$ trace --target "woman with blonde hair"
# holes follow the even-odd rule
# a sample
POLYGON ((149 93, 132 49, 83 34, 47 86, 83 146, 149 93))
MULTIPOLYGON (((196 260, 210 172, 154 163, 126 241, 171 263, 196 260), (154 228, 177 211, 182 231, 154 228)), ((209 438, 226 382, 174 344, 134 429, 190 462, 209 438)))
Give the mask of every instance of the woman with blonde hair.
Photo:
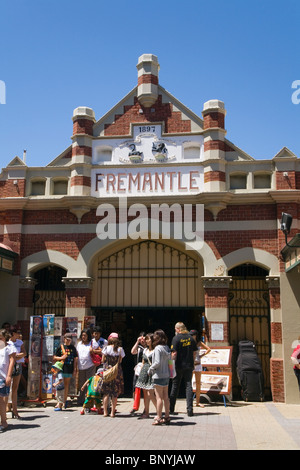
POLYGON ((104 418, 108 416, 108 407, 109 397, 111 397, 112 406, 111 411, 110 417, 115 417, 115 414, 118 396, 124 393, 124 383, 123 372, 121 364, 122 360, 125 356, 124 350, 121 346, 121 342, 120 341, 117 333, 111 333, 108 339, 108 343, 102 350, 102 362, 105 366, 105 368, 112 367, 118 364, 118 370, 116 378, 108 382, 104 382, 101 390, 103 397, 104 418))
POLYGON ((156 330, 153 335, 153 343, 154 349, 152 363, 147 373, 152 376, 155 392, 157 405, 156 408, 157 414, 152 424, 155 425, 168 424, 170 423, 169 410, 169 405, 168 388, 170 375, 169 368, 170 350, 167 344, 167 336, 163 330, 156 330), (165 416, 162 418, 163 405, 165 410, 165 416))

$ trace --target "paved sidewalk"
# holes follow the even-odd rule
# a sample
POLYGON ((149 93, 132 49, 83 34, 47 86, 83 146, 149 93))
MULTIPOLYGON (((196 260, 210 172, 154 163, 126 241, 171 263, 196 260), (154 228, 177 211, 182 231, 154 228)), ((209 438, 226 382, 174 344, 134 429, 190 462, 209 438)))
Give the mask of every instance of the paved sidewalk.
POLYGON ((275 404, 271 402, 257 403, 233 402, 224 407, 224 403, 208 404, 203 408, 194 407, 194 417, 188 417, 185 412, 185 400, 178 400, 176 407, 177 414, 173 415, 169 426, 152 426, 153 408, 150 419, 138 419, 138 416, 131 416, 132 399, 122 397, 118 402, 116 418, 100 416, 92 413, 82 416, 78 407, 74 405, 62 412, 53 412, 54 402, 49 402, 45 408, 41 406, 19 407, 22 420, 8 419, 9 429, 0 435, 0 450, 104 450, 113 452, 143 450, 159 452, 174 452, 179 450, 187 452, 195 450, 300 450, 300 405, 275 404))

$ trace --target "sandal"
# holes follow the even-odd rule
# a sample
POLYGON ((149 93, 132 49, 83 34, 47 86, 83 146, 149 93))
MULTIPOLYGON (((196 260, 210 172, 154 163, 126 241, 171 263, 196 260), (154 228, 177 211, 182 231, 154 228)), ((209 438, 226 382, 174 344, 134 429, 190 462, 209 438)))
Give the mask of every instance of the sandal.
POLYGON ((152 424, 153 425, 160 425, 164 424, 164 420, 161 418, 155 418, 152 424))
POLYGON ((161 424, 169 425, 170 423, 170 417, 166 417, 162 419, 163 423, 161 424))
POLYGON ((149 414, 144 413, 137 418, 139 419, 148 419, 149 418, 149 414))

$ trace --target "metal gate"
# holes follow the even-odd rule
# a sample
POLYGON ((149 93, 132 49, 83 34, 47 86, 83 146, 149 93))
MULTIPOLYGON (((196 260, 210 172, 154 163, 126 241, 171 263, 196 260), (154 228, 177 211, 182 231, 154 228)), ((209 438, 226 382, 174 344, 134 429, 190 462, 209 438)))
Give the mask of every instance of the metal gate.
POLYGON ((37 282, 34 294, 34 315, 54 314, 57 316, 65 316, 66 300, 65 286, 62 282, 62 278, 66 276, 66 271, 58 266, 50 265, 36 272, 34 276, 37 282))
POLYGON ((198 306, 198 264, 196 260, 187 254, 171 246, 151 240, 147 240, 126 247, 104 259, 100 259, 98 263, 97 290, 97 306, 112 307, 194 307, 198 306))
POLYGON ((264 377, 265 391, 265 399, 271 399, 270 368, 271 347, 270 332, 270 317, 269 294, 268 286, 266 281, 267 271, 257 266, 249 264, 244 264, 232 269, 228 273, 232 278, 228 299, 229 315, 230 343, 233 347, 232 369, 233 375, 232 387, 234 399, 241 399, 241 388, 239 384, 236 368, 236 362, 238 354, 238 342, 246 339, 255 342, 257 352, 261 362, 264 377))

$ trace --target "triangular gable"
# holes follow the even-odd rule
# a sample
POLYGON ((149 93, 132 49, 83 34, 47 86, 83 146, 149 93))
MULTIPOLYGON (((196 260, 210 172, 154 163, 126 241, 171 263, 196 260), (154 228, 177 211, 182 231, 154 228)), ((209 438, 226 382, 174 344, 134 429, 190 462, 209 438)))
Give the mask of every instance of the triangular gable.
POLYGON ((295 154, 290 150, 287 147, 283 147, 273 158, 273 159, 280 158, 297 158, 295 154))
POLYGON ((203 130, 203 123, 202 119, 185 106, 162 87, 158 85, 158 98, 151 108, 145 108, 140 105, 137 96, 137 86, 120 101, 107 113, 99 120, 94 125, 94 137, 98 137, 130 135, 130 123, 163 122, 164 126, 164 132, 168 134, 178 134, 178 127, 181 133, 201 133, 203 130))
POLYGON ((47 167, 52 166, 57 166, 59 167, 67 165, 70 163, 72 155, 72 145, 66 149, 58 156, 47 165, 47 167))
POLYGON ((24 166, 28 166, 17 156, 15 157, 14 157, 12 161, 7 165, 7 167, 24 166))

